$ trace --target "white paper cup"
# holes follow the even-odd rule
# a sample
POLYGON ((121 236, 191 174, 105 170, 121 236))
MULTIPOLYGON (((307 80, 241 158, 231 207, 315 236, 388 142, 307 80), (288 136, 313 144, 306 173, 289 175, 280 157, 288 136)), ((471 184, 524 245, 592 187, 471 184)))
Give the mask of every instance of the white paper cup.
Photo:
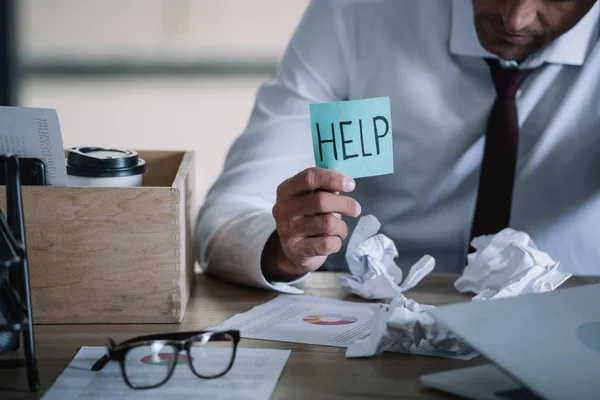
POLYGON ((69 175, 68 178, 69 186, 74 187, 84 187, 88 186, 101 187, 133 187, 142 186, 143 174, 141 174, 128 176, 108 178, 101 178, 85 177, 69 175))
POLYGON ((108 149, 96 147, 81 147, 70 149, 67 156, 67 171, 69 182, 69 186, 76 187, 84 187, 88 186, 99 187, 133 187, 142 185, 143 175, 147 170, 144 160, 138 157, 137 152, 127 149, 108 149))

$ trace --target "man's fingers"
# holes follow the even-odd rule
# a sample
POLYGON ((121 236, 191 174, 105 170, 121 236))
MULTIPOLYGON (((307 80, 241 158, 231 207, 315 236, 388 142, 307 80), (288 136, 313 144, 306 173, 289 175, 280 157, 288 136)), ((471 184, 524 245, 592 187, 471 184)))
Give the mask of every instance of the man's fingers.
POLYGON ((276 224, 280 248, 290 266, 304 272, 315 270, 322 265, 327 256, 340 250, 342 245, 342 241, 348 234, 347 227, 341 216, 357 217, 361 212, 361 208, 357 201, 350 197, 339 194, 353 191, 355 187, 355 183, 353 179, 337 171, 317 168, 309 168, 282 183, 277 189, 277 200, 272 210, 276 224))
POLYGON ((292 221, 289 235, 294 236, 307 237, 320 235, 337 236, 344 240, 347 236, 348 232, 346 223, 338 218, 332 213, 328 214, 324 214, 299 218, 292 221))
POLYGON ((353 179, 337 171, 319 168, 308 168, 295 176, 284 181, 277 189, 277 195, 278 199, 286 197, 300 196, 314 191, 321 190, 332 192, 351 192, 355 187, 355 183, 353 179))
POLYGON ((352 198, 347 196, 337 195, 327 192, 316 192, 302 196, 290 198, 285 203, 283 213, 289 213, 291 217, 308 216, 321 214, 336 213, 352 217, 357 217, 361 213, 361 208, 358 202, 352 198))
POLYGON ((342 239, 337 236, 325 236, 321 237, 310 237, 299 240, 294 244, 294 256, 303 259, 308 259, 320 256, 327 256, 340 250, 342 245, 342 239))

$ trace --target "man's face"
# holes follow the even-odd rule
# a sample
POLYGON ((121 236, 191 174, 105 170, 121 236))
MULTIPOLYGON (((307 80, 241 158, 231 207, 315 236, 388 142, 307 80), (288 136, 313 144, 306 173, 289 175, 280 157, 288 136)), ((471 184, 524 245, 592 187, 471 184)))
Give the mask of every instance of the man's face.
POLYGON ((577 24, 593 6, 596 0, 473 0, 475 24, 479 41, 486 50, 505 60, 521 61, 548 45, 554 40, 577 24))

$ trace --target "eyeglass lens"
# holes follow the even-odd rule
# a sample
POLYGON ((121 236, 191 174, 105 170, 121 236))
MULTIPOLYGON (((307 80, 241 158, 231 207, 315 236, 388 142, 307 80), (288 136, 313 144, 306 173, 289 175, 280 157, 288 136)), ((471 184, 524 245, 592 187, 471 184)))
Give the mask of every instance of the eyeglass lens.
POLYGON ((137 346, 130 349, 126 354, 124 361, 124 373, 131 386, 142 389, 149 388, 162 384, 167 380, 176 360, 179 363, 187 363, 183 354, 178 355, 176 349, 171 346, 155 342, 149 345, 137 346))
POLYGON ((191 355, 190 364, 195 374, 204 378, 211 378, 219 376, 226 372, 230 367, 234 357, 235 342, 233 337, 227 333, 214 333, 212 334, 204 334, 196 336, 191 344, 190 349, 191 355))
MULTIPOLYGON (((175 347, 157 341, 151 344, 137 346, 128 350, 124 359, 124 374, 132 387, 141 389, 154 387, 163 384, 168 378, 175 364, 187 364, 187 355, 182 353, 178 354, 175 347)), ((235 354, 235 340, 229 333, 205 333, 194 337, 190 345, 190 356, 189 364, 196 375, 203 378, 212 378, 217 377, 227 372, 231 365, 235 354)))

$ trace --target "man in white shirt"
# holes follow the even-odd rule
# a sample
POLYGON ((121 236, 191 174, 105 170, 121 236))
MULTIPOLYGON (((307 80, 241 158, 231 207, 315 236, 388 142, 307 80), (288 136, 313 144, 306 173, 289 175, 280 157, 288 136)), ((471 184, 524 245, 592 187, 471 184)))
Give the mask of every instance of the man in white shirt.
POLYGON ((358 214, 373 214, 382 222, 382 232, 394 240, 399 252, 398 264, 405 269, 426 253, 435 256, 437 272, 460 272, 464 266, 477 206, 484 218, 496 216, 495 206, 508 210, 506 225, 529 233, 537 245, 561 263, 561 269, 578 274, 600 274, 600 55, 599 32, 600 8, 595 0, 316 0, 311 3, 271 81, 261 87, 247 129, 231 147, 222 174, 209 193, 200 214, 196 234, 200 266, 230 281, 293 293, 299 292, 291 284, 306 274, 319 268, 331 254, 338 253, 358 214), (314 168, 308 104, 383 96, 391 97, 395 174, 354 180, 335 171, 314 168), (507 203, 483 203, 484 179, 494 201, 494 179, 483 178, 508 159, 496 148, 514 148, 507 203), (498 88, 491 61, 501 71, 530 70, 515 93, 507 95, 514 111, 496 97, 498 88), (490 131, 515 130, 516 142, 512 144, 500 135, 492 138, 490 131), (503 117, 488 125, 497 110, 503 117))

